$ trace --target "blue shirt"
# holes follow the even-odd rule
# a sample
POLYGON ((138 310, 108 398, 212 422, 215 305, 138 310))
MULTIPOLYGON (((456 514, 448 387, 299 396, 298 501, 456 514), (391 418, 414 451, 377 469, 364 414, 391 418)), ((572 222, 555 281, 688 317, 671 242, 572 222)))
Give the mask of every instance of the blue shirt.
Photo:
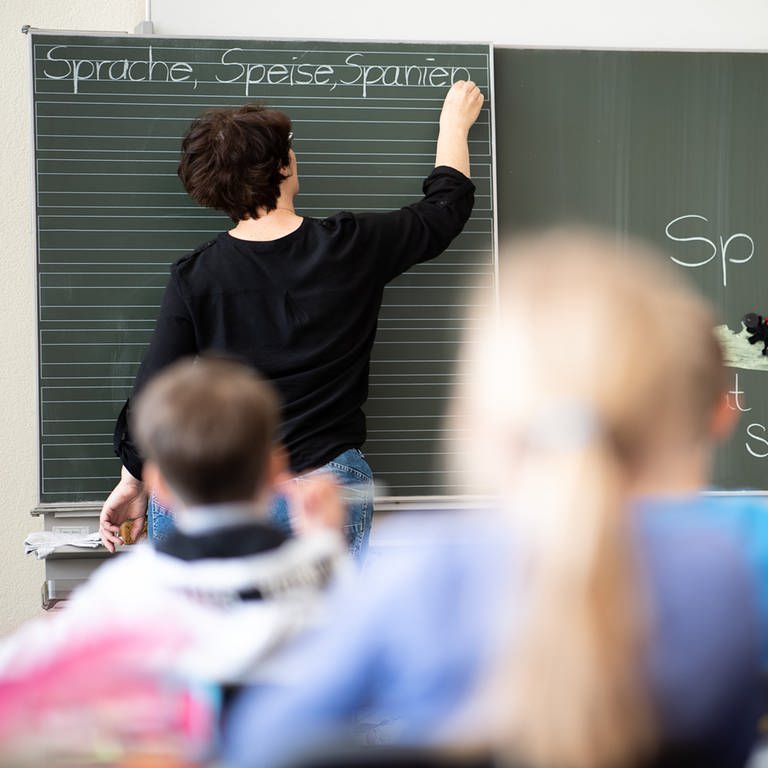
MULTIPOLYGON (((374 555, 367 573, 350 590, 338 595, 329 625, 287 654, 283 668, 294 678, 278 686, 247 691, 232 709, 225 740, 227 766, 273 766, 317 745, 352 737, 362 720, 391 742, 413 744, 434 742, 447 721, 461 709, 505 634, 514 610, 510 596, 523 581, 515 576, 512 541, 494 514, 437 515, 396 520, 378 533, 408 543, 397 552, 374 555)), ((661 721, 665 742, 703 744, 721 757, 718 766, 742 766, 754 740, 758 691, 758 622, 751 569, 768 567, 757 541, 768 540, 768 513, 762 505, 744 498, 695 498, 643 503, 635 516, 638 557, 650 600, 654 630, 648 662, 649 687, 661 721)))

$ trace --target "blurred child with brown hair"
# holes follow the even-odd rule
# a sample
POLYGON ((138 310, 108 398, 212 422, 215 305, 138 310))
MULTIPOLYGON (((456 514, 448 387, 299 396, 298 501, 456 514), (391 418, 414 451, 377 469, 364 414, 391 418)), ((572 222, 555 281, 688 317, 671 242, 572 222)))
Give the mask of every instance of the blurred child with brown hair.
MULTIPOLYGON (((27 625, 0 645, 0 754, 8 755, 33 743, 51 753, 67 754, 69 735, 52 727, 63 722, 85 722, 88 717, 72 720, 76 713, 85 713, 102 729, 88 727, 84 742, 117 743, 134 750, 141 742, 138 723, 164 717, 165 692, 203 685, 225 688, 259 680, 271 655, 288 639, 320 617, 324 589, 348 560, 341 530, 345 512, 333 480, 323 473, 286 483, 284 452, 276 442, 279 404, 272 388, 249 367, 226 359, 202 358, 179 361, 162 372, 142 391, 133 408, 134 429, 145 457, 144 480, 154 493, 177 509, 177 526, 169 537, 159 542, 139 544, 99 568, 59 614, 27 625), (289 493, 302 534, 291 539, 270 525, 270 498, 278 486, 289 493), (126 680, 146 679, 132 710, 126 680), (100 715, 114 710, 116 703, 135 717, 106 721, 100 715), (88 677, 72 678, 76 669, 88 669, 88 677), (14 698, 14 707, 3 708, 5 696, 14 698), (67 669, 66 684, 55 684, 67 669)), ((164 734, 158 721, 142 734, 155 742, 165 736, 186 736, 201 749, 213 746, 184 732, 164 734)), ((186 727, 168 720, 168 731, 186 727)))

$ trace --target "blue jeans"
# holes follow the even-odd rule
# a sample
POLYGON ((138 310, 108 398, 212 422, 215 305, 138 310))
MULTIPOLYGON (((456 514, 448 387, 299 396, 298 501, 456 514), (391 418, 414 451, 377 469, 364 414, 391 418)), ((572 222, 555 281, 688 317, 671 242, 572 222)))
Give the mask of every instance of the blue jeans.
MULTIPOLYGON (((330 472, 340 487, 347 509, 347 521, 343 532, 348 543, 350 552, 356 558, 361 558, 367 548, 372 523, 374 492, 372 470, 359 449, 348 449, 319 469, 306 473, 305 477, 321 472, 330 472)), ((155 497, 151 495, 148 507, 148 535, 151 540, 162 541, 174 530, 173 515, 172 511, 160 504, 155 497)), ((275 495, 270 512, 273 524, 288 535, 292 534, 287 503, 283 495, 275 495)))

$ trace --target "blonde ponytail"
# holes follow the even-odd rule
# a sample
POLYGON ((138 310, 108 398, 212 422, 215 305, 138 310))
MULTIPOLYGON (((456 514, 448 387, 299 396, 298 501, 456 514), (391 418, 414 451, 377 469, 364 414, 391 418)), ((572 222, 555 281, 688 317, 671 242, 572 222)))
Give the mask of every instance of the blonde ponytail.
POLYGON ((536 503, 511 512, 530 535, 526 540, 524 605, 509 661, 497 682, 500 697, 508 699, 510 710, 496 725, 495 741, 527 764, 552 768, 616 768, 648 752, 653 743, 654 725, 642 678, 641 656, 645 637, 645 615, 642 611, 626 507, 625 475, 608 438, 596 434, 582 447, 566 446, 544 456, 528 456, 517 476, 522 484, 538 487, 536 503))

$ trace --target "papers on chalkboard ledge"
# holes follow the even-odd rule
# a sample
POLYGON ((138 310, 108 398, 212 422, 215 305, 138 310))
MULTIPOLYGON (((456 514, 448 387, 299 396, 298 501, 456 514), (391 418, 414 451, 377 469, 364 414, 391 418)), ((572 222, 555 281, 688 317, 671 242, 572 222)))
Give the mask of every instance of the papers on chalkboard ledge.
POLYGON ((29 533, 24 542, 26 555, 34 552, 38 559, 43 559, 58 549, 68 546, 91 548, 99 547, 101 543, 99 532, 94 532, 86 534, 78 533, 61 533, 50 531, 42 531, 29 533))

